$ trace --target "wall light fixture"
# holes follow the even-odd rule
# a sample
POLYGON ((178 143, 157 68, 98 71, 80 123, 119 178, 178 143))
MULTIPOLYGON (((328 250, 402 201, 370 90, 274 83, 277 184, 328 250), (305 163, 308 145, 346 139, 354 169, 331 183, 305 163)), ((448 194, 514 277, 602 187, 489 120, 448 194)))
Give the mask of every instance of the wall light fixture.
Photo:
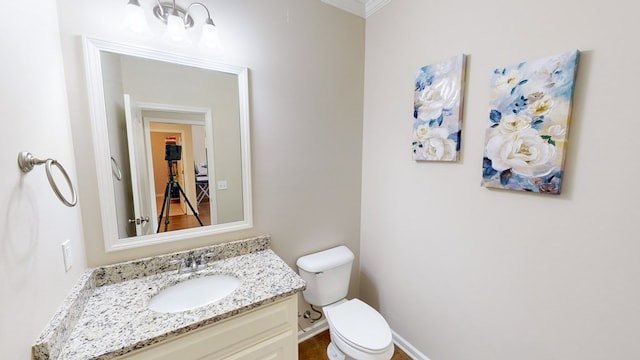
MULTIPOLYGON (((157 3, 152 11, 154 16, 167 26, 161 39, 167 42, 179 46, 189 46, 193 43, 186 30, 194 27, 195 23, 193 17, 189 14, 193 7, 199 6, 205 9, 206 13, 206 18, 201 27, 200 46, 207 48, 214 48, 218 47, 220 42, 216 26, 211 17, 209 9, 202 2, 194 2, 190 4, 185 8, 176 5, 176 1, 160 3, 160 0, 156 0, 157 3)), ((139 34, 150 33, 144 12, 138 0, 129 0, 126 6, 124 23, 126 27, 131 31, 139 34)))

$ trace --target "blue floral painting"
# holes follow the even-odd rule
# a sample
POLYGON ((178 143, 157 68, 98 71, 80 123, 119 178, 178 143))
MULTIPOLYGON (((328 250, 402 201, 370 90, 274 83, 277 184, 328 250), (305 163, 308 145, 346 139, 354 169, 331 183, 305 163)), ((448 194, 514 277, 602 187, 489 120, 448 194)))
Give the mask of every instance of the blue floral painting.
POLYGON ((491 79, 491 95, 484 149, 482 185, 488 187, 553 194, 560 194, 563 172, 563 167, 570 121, 571 105, 579 53, 576 49, 569 52, 504 68, 494 69, 491 79))
POLYGON ((460 150, 462 101, 465 70, 465 55, 459 55, 445 61, 435 64, 422 67, 418 72, 416 76, 414 96, 414 117, 412 147, 414 160, 445 161, 456 161, 460 150))

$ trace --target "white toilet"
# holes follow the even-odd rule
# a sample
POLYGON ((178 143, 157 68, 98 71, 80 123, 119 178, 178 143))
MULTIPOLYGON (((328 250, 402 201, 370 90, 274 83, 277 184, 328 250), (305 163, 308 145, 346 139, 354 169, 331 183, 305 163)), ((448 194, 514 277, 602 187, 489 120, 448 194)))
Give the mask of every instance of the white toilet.
POLYGON ((330 360, 354 359, 359 360, 389 360, 393 356, 394 348, 390 327, 381 314, 370 306, 358 299, 346 300, 354 255, 345 245, 301 257, 297 260, 300 276, 306 281, 306 290, 302 292, 305 300, 312 305, 321 306, 329 325, 331 343, 326 350, 330 360))

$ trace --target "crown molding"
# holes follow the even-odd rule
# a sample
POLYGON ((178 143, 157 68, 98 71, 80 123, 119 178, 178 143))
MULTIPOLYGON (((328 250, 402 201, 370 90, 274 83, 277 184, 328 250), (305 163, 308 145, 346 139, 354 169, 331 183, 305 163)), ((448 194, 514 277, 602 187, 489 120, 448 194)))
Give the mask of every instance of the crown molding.
POLYGON ((391 0, 367 0, 365 3, 365 17, 367 17, 371 15, 379 10, 391 2, 391 0))
POLYGON ((374 13, 392 1, 390 0, 320 0, 323 2, 341 9, 361 17, 366 18, 374 13))

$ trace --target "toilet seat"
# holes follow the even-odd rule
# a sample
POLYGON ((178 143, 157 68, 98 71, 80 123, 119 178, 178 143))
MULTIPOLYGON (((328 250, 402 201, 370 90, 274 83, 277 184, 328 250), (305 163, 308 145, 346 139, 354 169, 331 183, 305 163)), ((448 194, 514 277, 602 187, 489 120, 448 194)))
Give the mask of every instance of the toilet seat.
POLYGON ((393 352, 392 335, 388 324, 381 314, 367 304, 358 299, 352 299, 324 309, 332 334, 347 345, 362 352, 370 354, 379 354, 388 352, 390 347, 393 352))

